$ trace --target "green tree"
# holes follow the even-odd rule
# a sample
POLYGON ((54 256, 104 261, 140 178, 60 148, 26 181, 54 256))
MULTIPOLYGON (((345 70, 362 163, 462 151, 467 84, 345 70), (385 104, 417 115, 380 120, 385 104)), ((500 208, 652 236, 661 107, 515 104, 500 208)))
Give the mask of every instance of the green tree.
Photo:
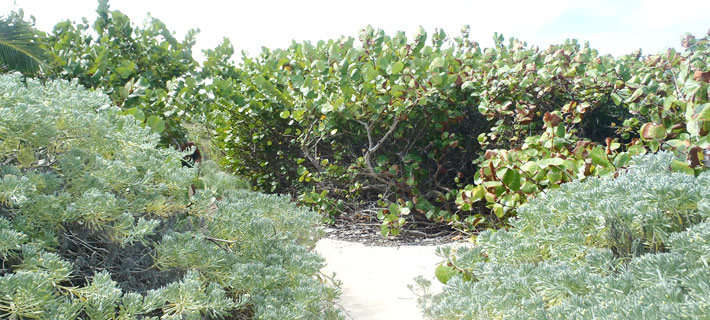
POLYGON ((36 31, 31 24, 21 19, 22 15, 18 14, 7 17, 0 17, 0 68, 4 71, 18 71, 24 74, 36 74, 42 70, 46 65, 47 55, 38 38, 36 31))

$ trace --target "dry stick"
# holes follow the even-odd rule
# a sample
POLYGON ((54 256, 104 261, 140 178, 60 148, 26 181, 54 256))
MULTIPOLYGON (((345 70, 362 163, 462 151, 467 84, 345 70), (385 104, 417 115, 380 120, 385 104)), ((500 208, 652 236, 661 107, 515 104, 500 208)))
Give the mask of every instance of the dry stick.
POLYGON ((236 244, 240 242, 241 241, 235 240, 229 240, 217 238, 210 237, 208 236, 204 236, 205 239, 210 241, 215 242, 231 244, 236 244))
POLYGON ((404 229, 402 231, 403 234, 407 234, 419 236, 427 238, 435 238, 446 234, 451 232, 446 230, 436 233, 432 234, 428 234, 424 232, 416 230, 412 230, 404 229))
POLYGON ((70 231, 64 234, 66 238, 76 244, 79 244, 95 252, 100 251, 104 253, 104 254, 108 254, 108 250, 104 248, 97 247, 90 244, 80 238, 70 231))

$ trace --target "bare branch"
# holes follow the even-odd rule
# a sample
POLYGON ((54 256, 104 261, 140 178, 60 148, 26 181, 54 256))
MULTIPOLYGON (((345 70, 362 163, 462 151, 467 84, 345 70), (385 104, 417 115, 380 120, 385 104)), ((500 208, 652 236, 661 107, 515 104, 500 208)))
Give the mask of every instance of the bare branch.
POLYGON ((382 145, 393 132, 396 128, 400 120, 396 118, 389 129, 374 146, 371 131, 371 125, 358 120, 358 122, 365 126, 367 133, 369 146, 364 156, 364 159, 369 172, 373 175, 380 180, 389 184, 390 182, 378 177, 378 176, 375 172, 371 162, 371 157, 382 145))

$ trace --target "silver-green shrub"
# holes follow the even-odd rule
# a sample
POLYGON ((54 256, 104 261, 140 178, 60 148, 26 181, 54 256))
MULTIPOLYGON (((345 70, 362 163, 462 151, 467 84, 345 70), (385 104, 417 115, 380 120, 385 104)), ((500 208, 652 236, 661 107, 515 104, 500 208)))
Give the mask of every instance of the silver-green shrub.
MULTIPOLYGON (((432 319, 710 319, 710 173, 705 172, 696 177, 683 173, 672 173, 669 168, 674 156, 664 153, 636 157, 632 166, 616 178, 594 179, 564 184, 561 188, 542 195, 521 208, 509 231, 487 231, 479 234, 476 247, 442 248, 439 252, 457 272, 440 294, 425 293, 419 300, 426 316, 432 319)), ((427 282, 419 279, 426 290, 427 282)))
POLYGON ((185 155, 176 150, 156 148, 159 138, 132 117, 119 115, 106 96, 65 81, 40 82, 15 75, 0 76, 0 319, 336 319, 342 317, 332 304, 339 291, 318 276, 324 260, 311 250, 319 236, 316 227, 320 216, 310 211, 294 207, 287 197, 258 194, 241 189, 244 183, 210 163, 194 168, 183 167, 180 160, 185 155))

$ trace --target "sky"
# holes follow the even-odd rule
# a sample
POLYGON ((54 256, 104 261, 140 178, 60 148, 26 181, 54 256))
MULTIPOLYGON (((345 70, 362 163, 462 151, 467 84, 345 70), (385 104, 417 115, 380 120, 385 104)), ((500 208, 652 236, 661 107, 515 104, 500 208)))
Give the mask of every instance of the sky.
MULTIPOLYGON (((111 10, 119 10, 128 15, 134 23, 142 24, 148 13, 164 22, 181 39, 189 29, 200 28, 195 50, 197 59, 201 57, 199 50, 216 47, 224 37, 229 38, 238 53, 244 49, 252 56, 258 54, 262 45, 273 49, 288 47, 293 41, 336 39, 343 35, 357 38, 358 31, 368 25, 383 29, 389 34, 402 30, 411 37, 421 25, 432 35, 435 28, 441 28, 449 34, 457 35, 463 25, 471 25, 471 39, 486 47, 491 46, 494 32, 502 33, 506 38, 513 37, 544 48, 571 38, 587 41, 602 54, 620 55, 630 53, 640 48, 644 54, 657 53, 672 47, 680 49, 680 36, 687 31, 700 38, 706 35, 710 26, 710 0, 499 0, 485 1, 463 0, 362 0, 354 1, 332 0, 264 0, 254 1, 232 0, 109 0, 111 10)), ((93 23, 96 16, 95 10, 98 4, 97 0, 0 0, 0 15, 6 15, 13 9, 23 8, 27 16, 32 15, 36 18, 38 28, 49 32, 56 23, 67 19, 79 22, 83 16, 93 23)))

